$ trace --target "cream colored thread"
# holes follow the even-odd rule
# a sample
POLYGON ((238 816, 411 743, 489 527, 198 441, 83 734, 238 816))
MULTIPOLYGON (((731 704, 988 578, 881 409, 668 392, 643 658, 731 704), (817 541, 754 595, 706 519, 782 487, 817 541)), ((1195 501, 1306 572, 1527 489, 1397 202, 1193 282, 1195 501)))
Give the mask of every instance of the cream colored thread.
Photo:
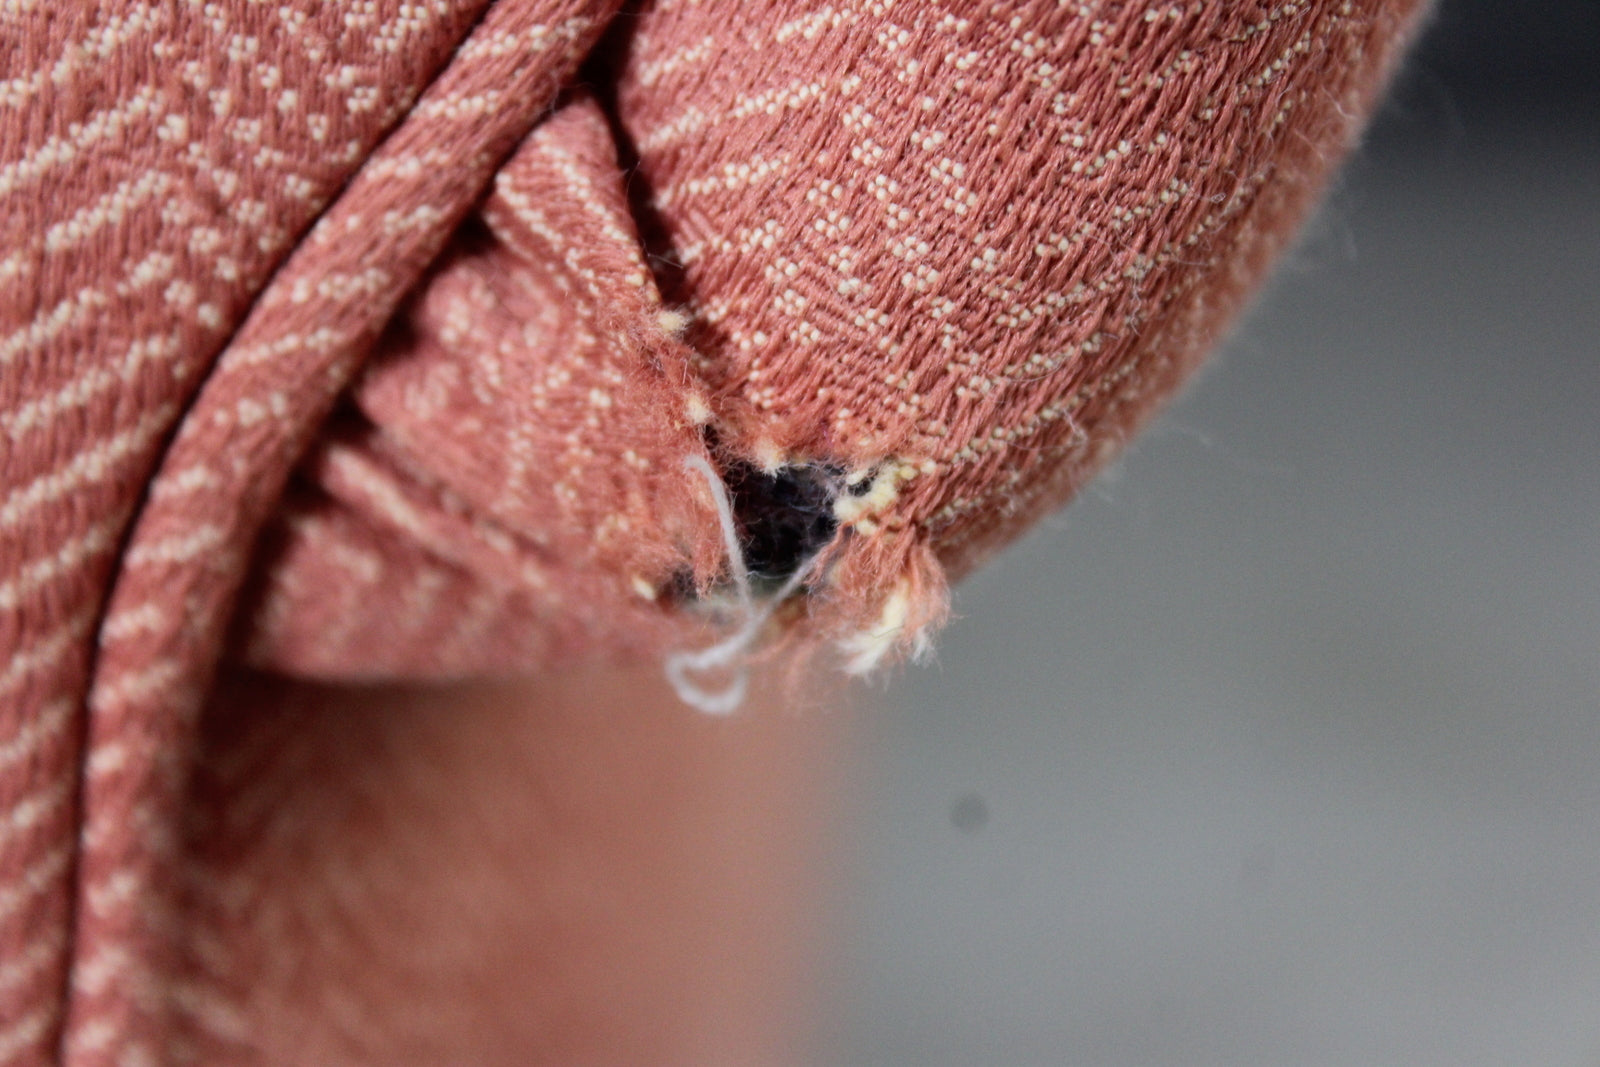
MULTIPOLYGON (((846 673, 855 676, 864 676, 876 670, 889 654, 902 644, 911 612, 911 588, 905 579, 901 579, 884 603, 877 621, 872 627, 838 642, 840 649, 849 657, 845 666, 846 673)), ((911 641, 911 657, 915 662, 926 659, 932 648, 926 627, 921 627, 911 641)))
POLYGON ((686 469, 705 478, 716 506, 741 622, 728 636, 703 649, 670 653, 665 660, 665 674, 680 700, 704 714, 723 716, 733 713, 742 703, 748 688, 748 667, 738 661, 748 652, 779 604, 799 589, 818 557, 814 555, 803 563, 768 600, 758 606, 753 594, 748 570, 739 540, 731 500, 725 482, 704 456, 694 455, 683 461, 686 469), (692 680, 690 673, 734 667, 734 678, 721 690, 708 690, 692 680))

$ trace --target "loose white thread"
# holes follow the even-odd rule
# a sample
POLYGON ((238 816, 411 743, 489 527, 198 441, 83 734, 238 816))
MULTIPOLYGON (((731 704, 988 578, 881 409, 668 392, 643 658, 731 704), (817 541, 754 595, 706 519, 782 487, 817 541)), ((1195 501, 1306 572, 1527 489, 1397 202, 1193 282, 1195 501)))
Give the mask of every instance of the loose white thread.
POLYGON ((737 531, 730 495, 722 478, 703 455, 693 455, 684 460, 685 469, 703 476, 714 499, 729 564, 740 624, 726 637, 703 649, 670 653, 665 660, 665 674, 681 701, 705 714, 723 716, 733 713, 743 702, 748 686, 748 667, 739 661, 750 649, 780 603, 800 588, 818 556, 809 557, 764 603, 757 605, 737 531), (690 677, 691 672, 704 672, 733 666, 733 679, 721 689, 706 689, 690 677))

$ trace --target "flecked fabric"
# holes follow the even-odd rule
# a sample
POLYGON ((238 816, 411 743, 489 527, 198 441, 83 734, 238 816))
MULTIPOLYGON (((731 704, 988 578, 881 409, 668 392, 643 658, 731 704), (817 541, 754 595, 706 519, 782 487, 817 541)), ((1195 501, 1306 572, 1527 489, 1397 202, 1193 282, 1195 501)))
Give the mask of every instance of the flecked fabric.
POLYGON ((278 670, 333 677, 423 677, 534 669, 578 649, 648 655, 717 638, 726 560, 712 488, 687 465, 825 472, 835 533, 767 637, 797 647, 836 647, 859 670, 914 649, 943 614, 945 586, 1079 487, 1181 382, 1248 296, 1351 143, 1420 11, 1417 0, 1285 0, 1279 3, 653 3, 616 18, 617 3, 558 0, 45 4, 7 0, 0 21, 0 739, 0 1064, 247 1060, 251 1041, 202 965, 180 954, 181 813, 197 713, 224 650, 278 670))

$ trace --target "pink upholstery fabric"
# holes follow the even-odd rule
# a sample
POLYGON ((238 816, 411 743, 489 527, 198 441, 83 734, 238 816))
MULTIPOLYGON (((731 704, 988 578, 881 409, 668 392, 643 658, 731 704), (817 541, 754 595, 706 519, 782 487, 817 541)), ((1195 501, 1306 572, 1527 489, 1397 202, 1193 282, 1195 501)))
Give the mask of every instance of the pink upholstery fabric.
POLYGON ((533 668, 578 649, 650 655, 716 638, 726 558, 711 488, 684 461, 699 456, 720 470, 813 471, 831 487, 820 507, 837 530, 767 636, 801 648, 836 646, 862 670, 914 648, 943 614, 945 586, 1079 487, 1182 381, 1251 292, 1355 136, 1419 11, 1416 0, 1286 0, 1270 3, 657 2, 616 19, 616 3, 549 0, 220 3, 7 4, 0 12, 0 648, 0 1063, 128 1063, 247 1058, 250 1044, 178 956, 179 810, 190 773, 195 717, 224 649, 275 669, 334 677, 423 677, 533 668))

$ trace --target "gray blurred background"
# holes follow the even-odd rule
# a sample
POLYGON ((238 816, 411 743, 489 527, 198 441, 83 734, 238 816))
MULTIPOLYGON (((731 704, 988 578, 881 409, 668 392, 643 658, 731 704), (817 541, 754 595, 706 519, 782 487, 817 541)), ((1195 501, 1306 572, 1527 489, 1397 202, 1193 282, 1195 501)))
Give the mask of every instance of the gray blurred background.
POLYGON ((1600 27, 1600 1, 1447 0, 1360 155, 1248 321, 1171 412, 1068 511, 962 588, 935 667, 912 671, 889 687, 862 764, 820 1058, 841 1065, 1004 1067, 1008 1065, 1600 1065, 1600 27))

